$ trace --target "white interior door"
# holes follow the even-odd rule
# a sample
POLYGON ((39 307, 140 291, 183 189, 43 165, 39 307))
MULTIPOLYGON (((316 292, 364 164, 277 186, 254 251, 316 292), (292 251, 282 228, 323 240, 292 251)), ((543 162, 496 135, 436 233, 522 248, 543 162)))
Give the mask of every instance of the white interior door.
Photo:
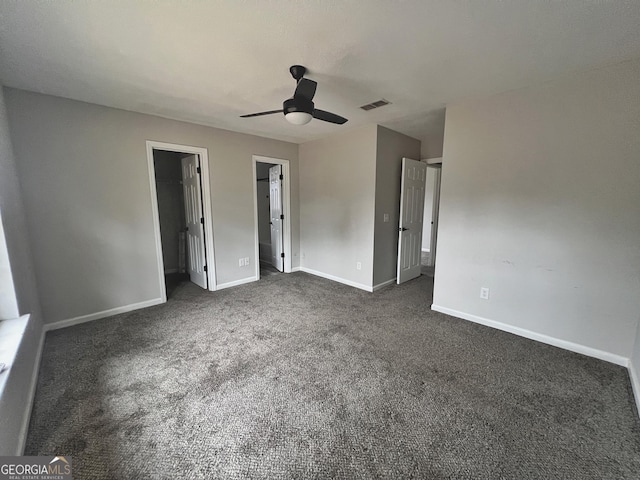
POLYGON ((187 270, 190 276, 190 281, 207 290, 206 259, 204 229, 204 217, 203 217, 200 176, 200 169, 197 155, 191 155, 182 159, 182 173, 186 224, 187 230, 186 234, 187 244, 187 270))
POLYGON ((419 161, 403 158, 402 163, 401 195, 400 200, 400 216, 397 269, 397 283, 399 284, 420 276, 421 272, 421 253, 426 175, 427 164, 419 161))
POLYGON ((283 222, 282 179, 282 165, 275 165, 269 169, 270 195, 269 193, 270 203, 271 242, 271 247, 272 251, 271 260, 272 265, 279 271, 284 271, 283 240, 283 230, 282 226, 283 222))

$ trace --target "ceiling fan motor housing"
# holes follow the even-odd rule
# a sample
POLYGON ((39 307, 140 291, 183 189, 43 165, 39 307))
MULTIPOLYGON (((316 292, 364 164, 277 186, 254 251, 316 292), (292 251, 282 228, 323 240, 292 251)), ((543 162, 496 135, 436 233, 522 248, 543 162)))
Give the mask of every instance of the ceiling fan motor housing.
POLYGON ((303 97, 294 97, 284 101, 283 106, 283 110, 285 115, 291 112, 304 112, 312 115, 314 108, 314 103, 310 100, 303 97))
POLYGON ((300 80, 305 74, 307 69, 303 66, 299 65, 294 65, 290 67, 290 72, 293 77, 296 81, 300 80))

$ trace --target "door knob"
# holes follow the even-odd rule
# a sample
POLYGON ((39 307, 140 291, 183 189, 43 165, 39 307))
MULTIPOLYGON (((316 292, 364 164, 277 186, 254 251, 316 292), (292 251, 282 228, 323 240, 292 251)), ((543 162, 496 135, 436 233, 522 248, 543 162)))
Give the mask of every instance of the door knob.
POLYGON ((405 231, 409 230, 407 229, 409 228, 401 227, 399 229, 400 232, 405 231))

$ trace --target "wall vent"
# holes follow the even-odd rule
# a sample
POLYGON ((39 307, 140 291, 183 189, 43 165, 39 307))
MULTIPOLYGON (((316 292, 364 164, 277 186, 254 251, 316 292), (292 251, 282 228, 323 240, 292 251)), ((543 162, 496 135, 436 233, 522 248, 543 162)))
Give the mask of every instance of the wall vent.
POLYGON ((387 105, 392 103, 384 99, 382 99, 362 106, 360 108, 366 111, 367 111, 387 105))

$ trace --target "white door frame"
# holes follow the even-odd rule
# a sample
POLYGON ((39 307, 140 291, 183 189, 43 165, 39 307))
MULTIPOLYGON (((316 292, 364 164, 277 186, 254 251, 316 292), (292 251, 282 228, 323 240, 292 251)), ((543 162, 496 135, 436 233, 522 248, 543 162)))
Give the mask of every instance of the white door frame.
POLYGON ((288 160, 268 157, 257 155, 252 155, 253 192, 255 243, 255 267, 256 279, 260 279, 259 240, 258 220, 257 197, 257 162, 282 165, 283 182, 282 186, 283 190, 283 213, 284 217, 283 228, 283 233, 284 269, 284 273, 292 273, 291 220, 290 188, 291 184, 290 179, 290 168, 288 160))
POLYGON ((437 238, 439 215, 440 196, 441 176, 441 164, 439 165, 429 165, 429 167, 435 169, 432 209, 432 220, 430 242, 430 266, 435 266, 437 245, 437 238))
POLYGON ((208 152, 206 148, 147 140, 146 145, 151 197, 153 222, 155 238, 159 285, 162 301, 167 302, 163 257, 156 186, 155 168, 153 154, 153 150, 163 150, 181 153, 186 153, 199 155, 201 170, 202 201, 205 235, 205 245, 207 260, 207 270, 208 288, 211 292, 216 290, 215 262, 213 237, 209 166, 208 152))

